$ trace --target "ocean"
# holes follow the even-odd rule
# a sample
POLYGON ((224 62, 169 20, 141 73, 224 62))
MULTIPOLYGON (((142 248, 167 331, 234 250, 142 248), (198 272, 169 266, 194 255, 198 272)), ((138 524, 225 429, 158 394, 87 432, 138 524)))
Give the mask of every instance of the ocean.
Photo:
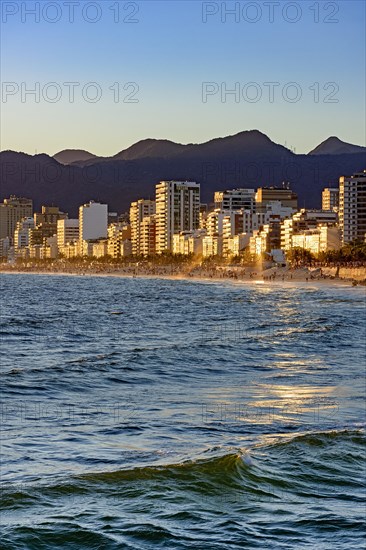
POLYGON ((33 549, 236 549, 365 549, 365 529, 365 288, 317 283, 273 283, 176 280, 140 278, 11 274, 1 276, 1 550, 33 549))

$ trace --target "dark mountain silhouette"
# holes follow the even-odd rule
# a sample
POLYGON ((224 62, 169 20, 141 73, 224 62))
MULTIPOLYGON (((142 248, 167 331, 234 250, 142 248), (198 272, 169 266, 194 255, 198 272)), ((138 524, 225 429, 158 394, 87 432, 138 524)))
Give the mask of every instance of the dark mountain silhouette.
POLYGON ((166 158, 179 153, 187 146, 180 144, 178 144, 168 140, 147 139, 138 142, 127 149, 119 152, 109 160, 135 160, 145 158, 166 158))
POLYGON ((317 146, 316 148, 309 152, 309 155, 334 155, 345 154, 366 153, 366 147, 350 144, 342 141, 338 138, 334 136, 327 139, 317 146))
POLYGON ((203 154, 221 157, 228 155, 239 155, 245 153, 251 153, 261 151, 281 151, 290 152, 286 148, 273 142, 264 134, 256 130, 250 130, 241 132, 235 135, 221 138, 216 138, 201 144, 189 144, 185 145, 176 143, 168 140, 150 139, 143 140, 122 151, 111 157, 96 157, 89 159, 74 161, 72 163, 82 166, 93 164, 96 162, 109 162, 119 160, 139 160, 148 158, 171 159, 171 158, 189 154, 190 158, 199 157, 203 154))
POLYGON ((96 159, 96 155, 84 150, 66 149, 55 154, 53 157, 56 160, 61 164, 67 165, 76 162, 81 162, 89 160, 96 159))
POLYGON ((179 145, 165 140, 145 140, 112 157, 91 159, 64 166, 48 155, 30 155, 8 151, 0 152, 1 183, 0 200, 12 194, 33 198, 36 210, 43 204, 55 204, 72 216, 77 216, 79 206, 92 199, 108 203, 110 211, 126 212, 131 202, 139 198, 154 198, 156 182, 165 179, 192 180, 200 182, 202 202, 212 203, 214 191, 227 188, 241 187, 254 188, 261 186, 281 185, 283 181, 290 182, 292 189, 298 193, 300 207, 319 207, 321 202, 321 192, 324 187, 337 184, 340 175, 348 175, 366 168, 366 154, 362 152, 351 154, 333 154, 330 163, 328 155, 297 155, 281 145, 276 144, 259 131, 254 130, 223 138, 217 138, 202 144, 179 145))

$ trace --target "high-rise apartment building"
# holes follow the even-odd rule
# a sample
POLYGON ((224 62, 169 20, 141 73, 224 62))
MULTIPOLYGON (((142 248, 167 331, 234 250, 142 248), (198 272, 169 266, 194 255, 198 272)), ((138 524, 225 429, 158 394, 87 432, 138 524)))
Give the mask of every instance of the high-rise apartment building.
POLYGON ((0 203, 0 239, 8 238, 12 241, 17 224, 20 221, 24 218, 30 218, 33 214, 33 203, 31 199, 25 198, 20 198, 12 195, 9 199, 4 199, 3 203, 0 203))
POLYGON ((150 256, 156 254, 156 218, 155 214, 150 216, 145 216, 140 225, 139 253, 144 256, 150 256))
POLYGON ((79 240, 79 219, 62 219, 57 221, 57 243, 59 250, 68 244, 75 242, 79 240))
POLYGON ((200 184, 195 182, 169 181, 163 181, 156 185, 156 251, 158 254, 166 251, 172 251, 173 247, 173 235, 182 231, 192 231, 199 228, 200 206, 200 184))
POLYGON ((339 188, 325 188, 322 192, 322 210, 333 210, 338 211, 339 205, 339 188))
POLYGON ((92 201, 88 202, 90 203, 85 204, 79 208, 79 237, 81 244, 85 241, 102 239, 106 239, 108 235, 108 207, 106 204, 102 204, 92 201))
MULTIPOLYGON (((150 200, 141 199, 132 203, 131 202, 130 213, 131 236, 132 248, 132 254, 135 255, 145 254, 146 243, 142 241, 142 223, 145 218, 149 218, 155 214, 155 200, 150 200)), ((145 238, 145 232, 144 234, 144 240, 145 238)))
POLYGON ((340 177, 339 184, 339 223, 341 231, 341 235, 343 244, 349 243, 358 240, 365 241, 366 237, 366 169, 363 172, 357 173, 349 177, 344 176, 340 177))
POLYGON ((239 188, 241 189, 235 189, 215 192, 214 197, 215 209, 228 210, 239 210, 244 209, 252 211, 250 212, 255 212, 255 190, 253 189, 239 188))
POLYGON ((35 228, 30 230, 30 237, 29 242, 30 246, 41 245, 44 243, 44 239, 50 238, 57 234, 57 226, 58 220, 62 220, 67 219, 68 215, 65 213, 60 211, 58 206, 42 206, 41 212, 34 215, 35 228))
POLYGON ((17 223, 17 227, 14 233, 14 248, 17 249, 28 247, 29 241, 30 229, 34 229, 35 223, 33 217, 28 217, 23 219, 17 223))

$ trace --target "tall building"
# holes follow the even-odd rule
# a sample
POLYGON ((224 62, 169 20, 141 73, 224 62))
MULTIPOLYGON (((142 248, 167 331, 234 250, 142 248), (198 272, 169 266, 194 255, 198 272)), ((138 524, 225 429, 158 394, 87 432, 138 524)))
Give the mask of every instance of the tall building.
POLYGON ((166 251, 172 251, 173 247, 173 235, 182 231, 192 231, 199 228, 200 206, 200 184, 195 182, 169 181, 163 181, 156 185, 156 251, 158 254, 166 251))
POLYGON ((261 212, 266 211, 268 203, 275 201, 279 201, 284 207, 290 207, 297 211, 298 207, 298 199, 297 194, 292 191, 291 189, 274 187, 263 187, 258 189, 256 195, 256 211, 261 212))
POLYGON ((366 169, 365 171, 352 175, 351 177, 341 176, 339 182, 339 223, 341 231, 342 240, 343 244, 352 242, 356 240, 360 240, 364 242, 366 239, 366 169))
POLYGON ((132 203, 131 202, 130 213, 131 234, 132 250, 132 254, 137 255, 144 254, 142 240, 141 225, 144 219, 151 216, 155 214, 155 201, 150 200, 141 199, 132 203))
POLYGON ((150 216, 145 216, 140 225, 139 254, 146 256, 150 256, 156 254, 156 218, 155 214, 150 216))
POLYGON ((67 219, 68 215, 65 213, 60 211, 58 206, 42 206, 41 213, 34 213, 34 220, 35 228, 30 230, 29 241, 30 246, 41 245, 44 243, 44 239, 50 238, 57 234, 57 226, 58 220, 62 220, 67 219))
POLYGON ((132 254, 131 235, 131 227, 129 224, 122 222, 112 223, 108 225, 108 255, 114 258, 119 258, 124 256, 128 256, 132 254))
POLYGON ((338 211, 339 205, 339 188, 325 188, 322 192, 322 210, 333 210, 338 211))
POLYGON ((79 208, 79 237, 81 244, 85 241, 102 239, 106 239, 108 235, 108 207, 106 204, 102 204, 92 201, 88 202, 90 203, 85 204, 79 208))
POLYGON ((59 250, 68 244, 75 242, 79 240, 79 219, 62 219, 57 221, 57 243, 59 250))
POLYGON ((255 212, 255 190, 253 189, 239 188, 241 189, 235 189, 223 191, 215 192, 214 197, 215 209, 228 210, 237 210, 244 209, 252 211, 250 212, 255 212))
POLYGON ((24 218, 28 218, 33 216, 33 203, 31 199, 25 198, 20 198, 12 195, 9 199, 4 199, 3 203, 0 203, 0 239, 8 238, 12 241, 17 224, 20 221, 24 218))
POLYGON ((27 217, 17 223, 17 227, 14 233, 14 248, 17 249, 24 248, 29 246, 29 237, 30 231, 28 230, 34 229, 35 223, 33 217, 27 217))
POLYGON ((62 219, 66 219, 68 217, 66 213, 61 212, 57 206, 42 206, 40 213, 35 213, 34 216, 35 226, 38 226, 42 224, 46 224, 53 225, 57 230, 57 224, 58 220, 62 219))

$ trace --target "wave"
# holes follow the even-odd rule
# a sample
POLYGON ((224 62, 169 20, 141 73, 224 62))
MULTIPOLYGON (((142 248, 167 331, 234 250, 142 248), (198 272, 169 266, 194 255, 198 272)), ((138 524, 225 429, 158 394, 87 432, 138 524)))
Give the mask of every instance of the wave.
MULTIPOLYGON (((332 472, 337 469, 339 483, 347 482, 353 486, 352 476, 357 473, 352 466, 363 461, 366 444, 365 429, 357 430, 337 430, 273 438, 247 449, 228 449, 215 447, 206 451, 196 459, 181 462, 137 467, 112 471, 104 471, 90 472, 72 476, 51 484, 46 481, 21 484, 2 484, 3 505, 8 506, 23 498, 33 498, 35 493, 41 495, 64 496, 70 494, 94 492, 98 488, 108 490, 115 487, 150 484, 167 487, 172 486, 203 494, 221 494, 221 490, 236 490, 252 493, 268 492, 269 488, 278 486, 285 487, 289 490, 304 487, 313 481, 324 481, 327 471, 332 472), (301 472, 301 480, 294 481, 295 472, 301 472), (320 464, 323 454, 327 455, 328 463, 320 464), (205 459, 204 454, 213 455, 205 459), (219 449, 222 454, 216 454, 219 449)), ((332 477, 332 483, 337 484, 337 478, 332 477)))

